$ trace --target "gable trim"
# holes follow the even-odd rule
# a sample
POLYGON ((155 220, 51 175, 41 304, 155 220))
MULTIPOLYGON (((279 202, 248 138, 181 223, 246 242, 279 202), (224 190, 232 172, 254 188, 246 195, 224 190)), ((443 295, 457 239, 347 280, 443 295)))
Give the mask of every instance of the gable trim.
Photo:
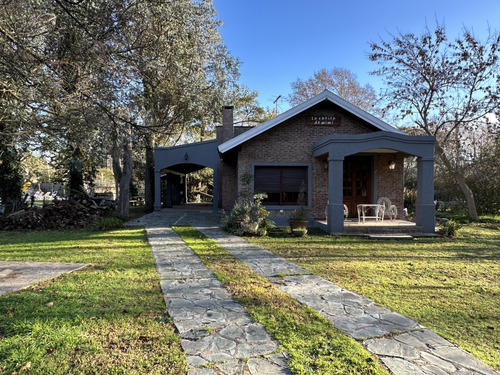
POLYGON ((317 104, 326 100, 330 101, 348 112, 365 121, 380 130, 398 134, 403 134, 401 131, 361 109, 348 102, 330 91, 324 90, 323 92, 296 106, 270 120, 267 121, 262 124, 223 143, 218 148, 222 154, 242 144, 263 133, 281 123, 295 116, 317 104))

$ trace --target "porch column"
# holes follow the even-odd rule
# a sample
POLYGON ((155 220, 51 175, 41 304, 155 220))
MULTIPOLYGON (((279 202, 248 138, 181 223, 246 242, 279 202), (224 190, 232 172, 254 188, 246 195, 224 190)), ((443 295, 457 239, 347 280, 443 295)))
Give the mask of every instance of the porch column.
POLYGON ((217 167, 213 167, 213 201, 212 210, 215 212, 219 211, 219 189, 218 176, 218 172, 217 167))
POLYGON ((434 193, 434 160, 432 157, 424 158, 422 157, 418 158, 417 165, 418 170, 417 177, 417 196, 416 219, 416 224, 422 227, 422 233, 435 233, 435 216, 434 193))
POLYGON ((155 168, 154 174, 155 178, 155 193, 154 206, 154 210, 157 211, 161 209, 161 177, 160 170, 155 168))
POLYGON ((327 222, 328 233, 342 233, 344 229, 343 200, 343 156, 329 156, 328 161, 328 202, 329 200, 327 211, 328 213, 327 222))

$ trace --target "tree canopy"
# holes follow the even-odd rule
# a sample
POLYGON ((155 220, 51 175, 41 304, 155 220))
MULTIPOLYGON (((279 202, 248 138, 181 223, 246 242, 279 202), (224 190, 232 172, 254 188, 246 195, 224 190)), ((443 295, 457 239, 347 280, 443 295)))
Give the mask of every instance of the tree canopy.
POLYGON ((485 41, 478 40, 471 31, 464 29, 461 35, 454 40, 447 38, 445 27, 437 25, 434 30, 427 29, 420 35, 409 33, 392 36, 392 40, 371 43, 370 59, 380 64, 381 68, 373 73, 384 77, 386 88, 382 95, 387 102, 387 108, 402 120, 419 128, 423 134, 436 136, 436 153, 441 162, 455 179, 466 199, 470 216, 474 219, 478 218, 474 195, 466 181, 463 168, 467 152, 467 140, 464 129, 473 131, 479 127, 493 131, 499 127, 498 122, 491 122, 489 114, 498 113, 500 106, 500 37, 498 33, 491 32, 485 41))
MULTIPOLYGON (((186 133, 191 137, 203 137, 219 119, 222 105, 236 92, 239 62, 229 53, 219 33, 220 25, 212 1, 181 0, 172 2, 144 0, 75 1, 57 0, 49 2, 40 0, 0 1, 0 94, 3 104, 0 110, 0 135, 3 147, 8 147, 10 160, 18 160, 12 153, 23 147, 32 146, 52 157, 66 173, 64 178, 76 181, 75 188, 85 179, 89 181, 106 154, 112 154, 117 185, 122 187, 123 214, 127 214, 128 188, 131 176, 133 146, 146 151, 146 178, 151 178, 151 155, 155 143, 176 144, 186 133)), ((0 149, 1 156, 8 154, 0 149)))

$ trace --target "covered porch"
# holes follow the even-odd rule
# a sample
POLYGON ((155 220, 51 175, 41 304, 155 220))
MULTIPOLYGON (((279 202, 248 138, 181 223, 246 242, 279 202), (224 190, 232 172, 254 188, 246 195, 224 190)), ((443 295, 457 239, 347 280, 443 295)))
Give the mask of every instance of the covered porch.
MULTIPOLYGON (((358 223, 352 212, 353 207, 350 208, 351 215, 351 221, 344 221, 345 181, 344 177, 345 171, 344 165, 346 158, 350 158, 354 155, 366 153, 387 153, 398 152, 410 156, 416 156, 418 172, 417 183, 417 203, 414 227, 422 233, 435 233, 434 181, 434 148, 435 138, 426 136, 411 136, 390 132, 381 131, 367 134, 332 134, 313 144, 313 157, 326 161, 328 166, 328 197, 326 225, 323 229, 332 234, 349 232, 354 230, 358 223)), ((381 223, 363 223, 364 231, 369 230, 367 224, 376 228, 382 225, 394 227, 394 223, 385 220, 381 223)), ((409 230, 412 224, 404 221, 399 223, 405 229, 409 230)), ((376 203, 377 197, 371 196, 372 204, 376 203)))

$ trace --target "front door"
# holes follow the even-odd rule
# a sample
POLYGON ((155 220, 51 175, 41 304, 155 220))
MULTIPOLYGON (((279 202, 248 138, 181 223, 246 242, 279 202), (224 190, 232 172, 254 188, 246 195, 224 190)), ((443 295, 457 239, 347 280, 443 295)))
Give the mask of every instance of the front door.
POLYGON ((357 217, 357 204, 367 204, 371 203, 371 180, 372 156, 349 156, 344 159, 343 180, 343 202, 348 207, 349 213, 349 217, 357 217))

